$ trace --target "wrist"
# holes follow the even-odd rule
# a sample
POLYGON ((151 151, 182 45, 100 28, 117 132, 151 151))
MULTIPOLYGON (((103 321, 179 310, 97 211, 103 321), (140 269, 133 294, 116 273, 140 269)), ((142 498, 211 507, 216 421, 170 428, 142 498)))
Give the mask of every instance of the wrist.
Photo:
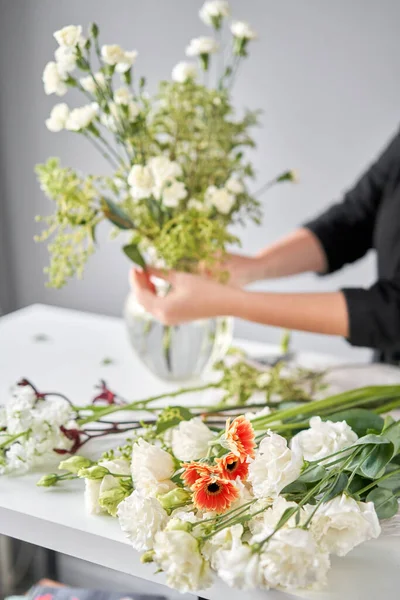
POLYGON ((249 292, 243 289, 239 288, 231 288, 226 295, 225 301, 222 310, 221 314, 238 318, 242 318, 245 313, 245 308, 249 298, 249 292))

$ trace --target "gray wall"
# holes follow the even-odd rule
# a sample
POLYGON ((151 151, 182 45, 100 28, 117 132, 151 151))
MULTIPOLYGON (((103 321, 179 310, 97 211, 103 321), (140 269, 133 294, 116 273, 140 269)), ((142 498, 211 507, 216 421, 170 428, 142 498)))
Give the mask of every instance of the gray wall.
MULTIPOLYGON (((250 227, 242 232, 244 251, 253 252, 290 230, 325 207, 349 185, 393 133, 398 124, 400 101, 400 55, 398 37, 400 6, 399 0, 258 0, 231 0, 235 15, 250 20, 261 36, 251 48, 251 58, 242 70, 235 92, 237 106, 262 107, 264 128, 257 133, 258 148, 253 157, 261 182, 286 167, 297 167, 301 175, 301 185, 281 187, 265 198, 265 219, 262 228, 250 227)), ((183 57, 183 50, 189 38, 207 31, 195 16, 200 0, 30 0, 0 0, 1 144, 2 200, 6 199, 8 243, 8 283, 3 275, 0 286, 14 286, 17 307, 42 302, 111 314, 119 314, 127 288, 128 261, 121 255, 117 244, 103 241, 99 252, 90 262, 83 282, 73 282, 61 292, 45 289, 42 269, 47 259, 45 247, 34 245, 32 238, 35 231, 34 214, 48 212, 51 208, 34 181, 33 165, 51 155, 60 156, 63 162, 86 171, 100 171, 107 167, 80 136, 49 133, 43 124, 55 100, 44 95, 41 80, 42 67, 50 59, 55 48, 52 31, 66 24, 96 21, 102 26, 102 40, 140 50, 138 68, 152 82, 168 76, 173 65, 183 57)), ((374 278, 375 260, 371 255, 358 264, 324 280, 306 276, 260 285, 261 290, 332 290, 344 285, 368 285, 374 278)), ((298 347, 351 355, 354 359, 367 356, 367 352, 351 350, 344 341, 298 333, 295 340, 298 347)), ((270 341, 279 338, 276 330, 238 322, 238 335, 270 341)))

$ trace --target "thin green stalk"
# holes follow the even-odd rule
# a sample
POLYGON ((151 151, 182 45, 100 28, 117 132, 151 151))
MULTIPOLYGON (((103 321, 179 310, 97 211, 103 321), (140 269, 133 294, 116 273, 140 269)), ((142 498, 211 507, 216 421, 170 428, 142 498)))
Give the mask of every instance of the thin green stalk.
POLYGON ((27 431, 16 434, 10 437, 4 442, 0 444, 0 449, 2 449, 13 443, 18 439, 24 436, 25 436, 29 435, 30 431, 31 430, 27 430, 27 431))
POLYGON ((357 491, 357 494, 361 494, 371 489, 377 485, 381 482, 390 478, 395 475, 400 474, 400 468, 384 475, 378 479, 372 482, 360 490, 357 491))
POLYGON ((96 138, 92 137, 88 132, 82 131, 83 134, 85 138, 89 140, 100 154, 109 162, 113 169, 118 168, 118 165, 110 155, 102 148, 100 144, 97 143, 96 138))

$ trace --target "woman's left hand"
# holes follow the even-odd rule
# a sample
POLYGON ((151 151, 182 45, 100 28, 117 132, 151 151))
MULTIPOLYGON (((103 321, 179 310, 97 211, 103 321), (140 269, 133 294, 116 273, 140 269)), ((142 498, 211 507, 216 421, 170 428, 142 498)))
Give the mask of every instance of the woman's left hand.
POLYGON ((185 322, 200 319, 231 314, 234 298, 242 292, 201 276, 181 272, 150 269, 143 271, 132 269, 130 278, 132 287, 138 301, 146 310, 165 325, 175 325, 185 322), (162 278, 170 283, 171 289, 165 297, 157 296, 154 291, 154 287, 150 280, 148 275, 162 278))

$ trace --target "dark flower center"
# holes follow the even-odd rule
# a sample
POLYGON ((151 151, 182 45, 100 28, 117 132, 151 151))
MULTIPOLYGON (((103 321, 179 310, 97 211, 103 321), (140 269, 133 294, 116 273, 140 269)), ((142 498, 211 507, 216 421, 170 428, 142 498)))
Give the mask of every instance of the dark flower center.
POLYGON ((209 493, 214 494, 218 493, 220 490, 220 486, 218 483, 214 482, 207 486, 207 489, 209 493))
POLYGON ((236 461, 229 463, 226 467, 228 471, 234 471, 237 467, 238 462, 236 461))

